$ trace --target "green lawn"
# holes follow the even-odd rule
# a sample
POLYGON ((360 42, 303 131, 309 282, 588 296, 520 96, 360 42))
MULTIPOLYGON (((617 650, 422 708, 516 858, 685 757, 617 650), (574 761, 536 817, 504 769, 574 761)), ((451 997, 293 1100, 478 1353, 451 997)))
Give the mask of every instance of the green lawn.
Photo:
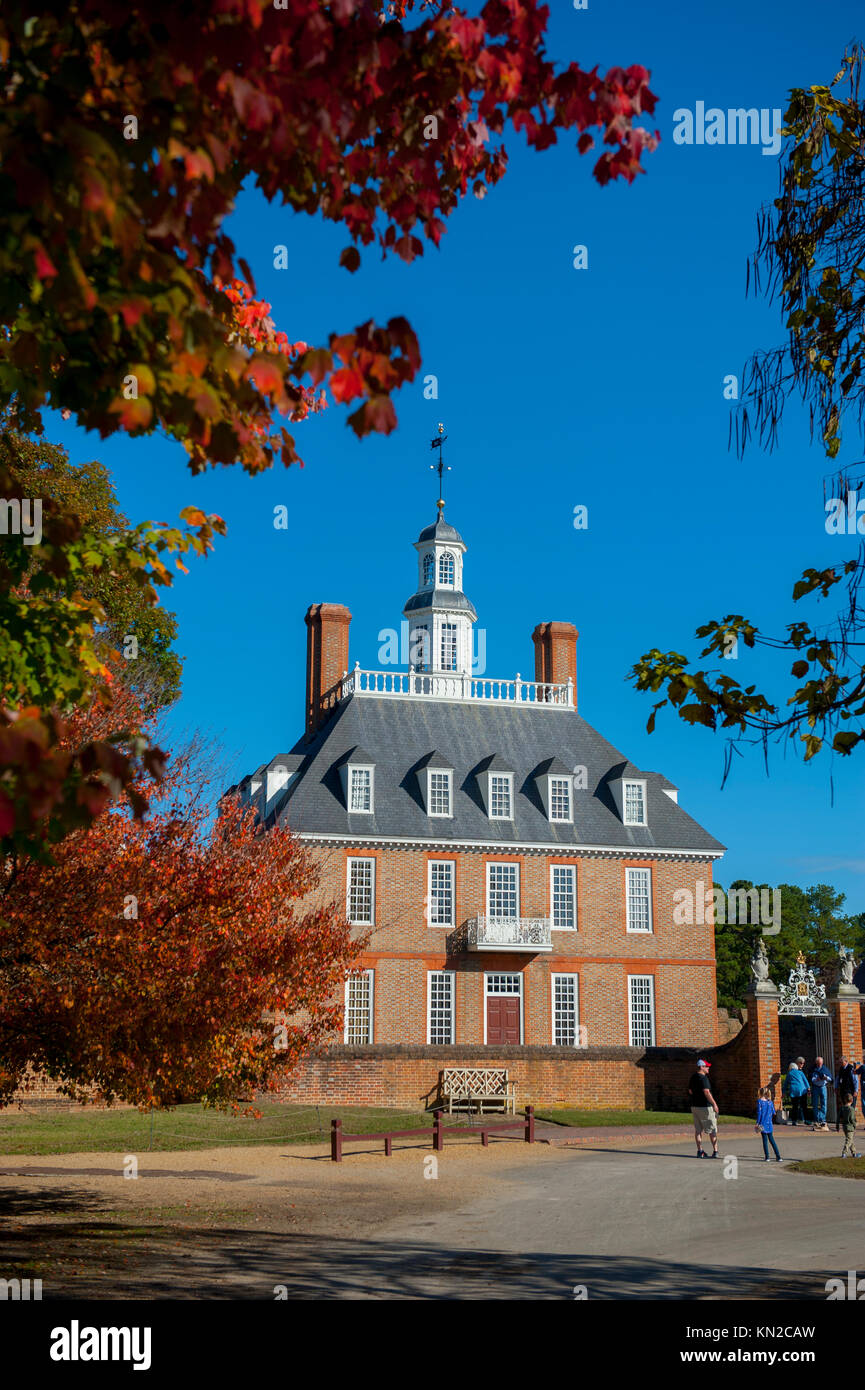
POLYGON ((287 1105, 272 1102, 260 1104, 261 1118, 234 1116, 193 1104, 180 1106, 171 1111, 154 1112, 153 1117, 131 1109, 39 1110, 0 1112, 0 1153, 39 1155, 84 1152, 128 1152, 184 1150, 263 1144, 311 1144, 329 1141, 331 1118, 341 1118, 346 1133, 374 1133, 392 1129, 428 1126, 432 1132, 432 1114, 398 1112, 391 1108, 287 1105))
MULTIPOLYGON (((582 1127, 600 1127, 661 1125, 666 1126, 692 1126, 691 1112, 645 1111, 615 1109, 595 1111, 561 1107, 536 1110, 536 1118, 564 1125, 582 1127)), ((752 1118, 721 1114, 718 1119, 719 1127, 728 1124, 742 1125, 755 1123, 752 1118)))
POLYGON ((838 1177, 858 1179, 865 1179, 865 1156, 854 1159, 844 1159, 838 1157, 809 1159, 787 1164, 791 1171, 838 1177))

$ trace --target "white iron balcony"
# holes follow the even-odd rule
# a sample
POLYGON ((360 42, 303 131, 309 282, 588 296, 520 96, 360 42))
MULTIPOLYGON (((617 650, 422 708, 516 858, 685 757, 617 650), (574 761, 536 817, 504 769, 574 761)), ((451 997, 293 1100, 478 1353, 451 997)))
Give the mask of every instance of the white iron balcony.
POLYGON ((496 918, 480 915, 466 923, 468 948, 472 951, 489 951, 548 952, 552 950, 551 923, 549 919, 517 917, 496 918))
POLYGON ((555 684, 523 680, 519 673, 511 679, 467 675, 454 672, 419 672, 410 667, 408 672, 363 670, 357 664, 353 671, 347 673, 332 692, 339 701, 350 695, 439 700, 461 700, 493 703, 530 704, 539 708, 574 708, 574 689, 572 680, 555 684))

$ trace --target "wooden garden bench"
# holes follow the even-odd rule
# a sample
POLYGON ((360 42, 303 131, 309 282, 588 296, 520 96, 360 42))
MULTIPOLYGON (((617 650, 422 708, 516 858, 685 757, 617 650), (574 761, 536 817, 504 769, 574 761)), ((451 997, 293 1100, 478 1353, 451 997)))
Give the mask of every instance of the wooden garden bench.
POLYGON ((500 1068, 445 1068, 441 1074, 441 1094, 448 1104, 448 1113, 465 1108, 470 1111, 474 1105, 478 1105, 480 1114, 484 1114, 484 1105, 501 1108, 503 1113, 515 1114, 515 1081, 509 1079, 507 1070, 500 1068))

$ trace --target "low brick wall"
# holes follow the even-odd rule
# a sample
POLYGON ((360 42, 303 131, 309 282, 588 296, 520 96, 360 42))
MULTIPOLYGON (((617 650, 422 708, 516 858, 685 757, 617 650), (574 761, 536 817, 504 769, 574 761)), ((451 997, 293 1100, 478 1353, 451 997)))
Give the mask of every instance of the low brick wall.
MULTIPOLYGON (((475 1051, 456 1046, 385 1045, 359 1046, 338 1045, 300 1064, 277 1095, 284 1102, 324 1105, 377 1105, 404 1109, 430 1108, 439 1098, 440 1073, 447 1067, 506 1067, 515 1084, 518 1106, 530 1103, 540 1107, 566 1105, 588 1110, 619 1108, 685 1110, 687 1082, 699 1055, 692 1049, 590 1048, 576 1049, 547 1046, 489 1046, 475 1051)), ((713 1056, 727 1050, 723 1048, 705 1050, 713 1056)), ((721 1104, 726 1099, 719 1083, 721 1104)))

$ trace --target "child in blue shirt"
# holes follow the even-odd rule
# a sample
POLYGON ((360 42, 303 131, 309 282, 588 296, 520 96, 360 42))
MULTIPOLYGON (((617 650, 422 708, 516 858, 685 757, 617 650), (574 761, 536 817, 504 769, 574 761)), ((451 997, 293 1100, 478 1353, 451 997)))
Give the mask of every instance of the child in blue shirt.
POLYGON ((758 1092, 755 1131, 761 1135, 765 1162, 770 1162, 768 1147, 771 1143, 777 1163, 782 1161, 773 1133, 774 1106, 769 1088, 761 1087, 758 1092))

